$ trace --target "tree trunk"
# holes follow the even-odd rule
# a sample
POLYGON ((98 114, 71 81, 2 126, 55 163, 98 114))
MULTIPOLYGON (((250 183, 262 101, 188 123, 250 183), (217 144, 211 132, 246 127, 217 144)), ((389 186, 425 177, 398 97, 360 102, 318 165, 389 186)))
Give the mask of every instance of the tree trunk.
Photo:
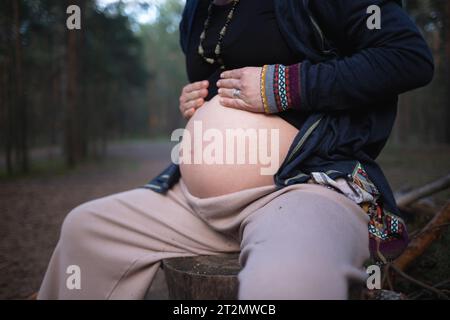
POLYGON ((29 168, 28 145, 28 133, 27 131, 28 127, 26 102, 23 82, 22 67, 22 48, 20 30, 20 5, 19 0, 14 0, 13 3, 14 29, 14 37, 15 41, 14 46, 15 68, 15 81, 16 85, 14 95, 15 93, 15 104, 17 112, 17 116, 15 120, 17 135, 16 149, 17 155, 17 159, 21 172, 28 172, 29 168))
POLYGON ((79 95, 78 84, 78 65, 79 61, 78 34, 79 30, 67 30, 67 49, 66 53, 67 55, 66 69, 67 73, 66 104, 65 125, 66 161, 68 166, 71 167, 75 166, 79 161, 81 157, 81 151, 78 112, 78 99, 79 95))

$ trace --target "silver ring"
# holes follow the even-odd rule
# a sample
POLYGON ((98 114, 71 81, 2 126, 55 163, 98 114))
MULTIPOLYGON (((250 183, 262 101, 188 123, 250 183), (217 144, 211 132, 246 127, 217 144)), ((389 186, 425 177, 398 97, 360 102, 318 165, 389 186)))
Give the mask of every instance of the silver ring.
POLYGON ((236 98, 240 98, 241 91, 238 89, 234 89, 233 92, 233 97, 236 98))

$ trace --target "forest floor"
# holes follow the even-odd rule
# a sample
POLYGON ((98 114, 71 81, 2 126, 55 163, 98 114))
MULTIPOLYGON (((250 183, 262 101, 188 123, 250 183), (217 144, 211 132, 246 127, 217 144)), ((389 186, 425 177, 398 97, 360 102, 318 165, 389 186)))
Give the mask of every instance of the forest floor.
MULTIPOLYGON (((73 208, 86 201, 143 185, 167 165, 171 147, 169 143, 142 141, 116 142, 109 147, 107 160, 85 163, 72 170, 48 170, 48 165, 42 165, 38 171, 28 176, 0 179, 0 212, 2 221, 0 225, 0 299, 24 299, 38 290, 48 262, 58 239, 60 226, 67 213, 73 208)), ((394 190, 418 186, 433 180, 450 171, 450 146, 429 148, 386 148, 379 160, 394 190)), ((445 233, 408 272, 431 285, 450 278, 450 227, 445 233)), ((151 299, 163 299, 168 297, 162 272, 159 272, 147 296, 151 299)), ((36 152, 36 158, 45 159, 50 154, 52 159, 41 163, 55 163, 56 152, 36 152)), ((450 198, 450 190, 437 195, 433 200, 440 206, 450 198)), ((400 288, 412 292, 418 288, 400 283, 400 288)))

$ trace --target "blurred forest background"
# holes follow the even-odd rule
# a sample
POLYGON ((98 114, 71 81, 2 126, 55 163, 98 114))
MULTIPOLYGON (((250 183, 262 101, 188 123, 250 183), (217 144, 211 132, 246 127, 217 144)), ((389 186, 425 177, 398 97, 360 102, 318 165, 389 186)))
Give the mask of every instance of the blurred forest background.
POLYGON ((31 152, 34 148, 55 147, 60 149, 68 166, 72 166, 89 157, 105 156, 108 141, 125 138, 165 136, 175 128, 180 126, 182 121, 177 107, 180 88, 187 82, 183 65, 184 60, 178 45, 178 24, 184 3, 178 0, 158 1, 134 1, 135 10, 157 10, 157 16, 152 23, 142 25, 125 13, 129 3, 117 2, 100 8, 94 0, 1 0, 0 5, 0 138, 1 155, 0 170, 9 175, 30 171, 34 167, 31 152), (72 4, 79 5, 82 13, 81 30, 67 30, 66 25, 66 8, 72 4))
MULTIPOLYGON (((150 137, 167 137, 172 130, 184 124, 177 108, 180 89, 186 82, 183 57, 178 44, 178 25, 184 0, 118 1, 102 7, 95 0, 1 0, 0 8, 0 174, 12 175, 33 170, 33 150, 44 147, 50 153, 59 151, 66 166, 73 166, 86 158, 105 156, 108 141, 127 138, 150 137), (70 31, 66 28, 66 8, 71 4, 80 5, 82 13, 82 29, 70 31), (126 12, 131 1, 135 10, 157 12, 151 22, 142 24, 126 12)), ((449 119, 449 79, 450 31, 449 22, 450 2, 445 0, 407 0, 404 5, 423 32, 433 51, 436 62, 436 76, 431 86, 402 96, 397 124, 390 142, 401 145, 436 144, 450 144, 449 119)))
MULTIPOLYGON (((178 111, 178 100, 181 89, 187 82, 183 56, 179 44, 178 26, 185 0, 0 0, 0 219, 0 299, 22 299, 37 291, 58 238, 61 223, 70 210, 83 202, 143 185, 167 165, 170 158, 169 137, 173 130, 184 126, 184 121, 178 111), (73 3, 81 8, 81 30, 67 30, 67 7, 73 3)), ((436 68, 434 80, 429 86, 401 95, 397 121, 388 145, 378 159, 396 194, 413 189, 450 173, 450 0, 403 0, 405 7, 422 32, 433 52, 436 68)), ((450 295, 450 228, 447 228, 422 257, 408 268, 408 274, 450 295)), ((421 212, 406 212, 408 228, 417 235, 421 235, 421 228, 428 223, 450 198, 450 189, 420 200, 421 212)), ((415 298, 434 298, 440 295, 411 281, 394 281, 395 288, 415 298)), ((150 297, 159 298, 167 296, 163 276, 158 275, 150 297)))

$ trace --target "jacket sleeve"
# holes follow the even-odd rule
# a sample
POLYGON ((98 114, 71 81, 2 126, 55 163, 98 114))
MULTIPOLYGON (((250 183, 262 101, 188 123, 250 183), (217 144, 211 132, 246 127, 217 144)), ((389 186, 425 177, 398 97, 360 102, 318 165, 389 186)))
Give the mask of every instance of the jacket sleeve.
MULTIPOLYGON (((432 55, 425 41, 415 25, 404 10, 395 1, 345 0, 330 0, 326 1, 312 1, 315 13, 320 25, 332 32, 335 43, 338 47, 343 44, 351 48, 346 55, 317 63, 306 60, 297 65, 280 68, 283 72, 277 74, 273 71, 267 74, 266 83, 273 83, 275 90, 273 102, 282 104, 283 100, 296 102, 290 104, 289 108, 313 112, 341 110, 374 106, 376 102, 391 98, 399 94, 428 84, 432 79, 434 68, 432 55), (372 30, 367 27, 367 20, 370 16, 366 9, 373 4, 380 6, 381 28, 372 30), (288 83, 284 87, 277 85, 288 83), (288 78, 278 81, 283 76, 288 78), (279 91, 283 94, 280 100, 279 91), (294 79, 289 75, 295 75, 294 79)), ((273 112, 282 111, 280 107, 272 107, 273 112)), ((270 89, 266 85, 266 96, 270 89)), ((277 70, 278 65, 269 70, 277 70)))

